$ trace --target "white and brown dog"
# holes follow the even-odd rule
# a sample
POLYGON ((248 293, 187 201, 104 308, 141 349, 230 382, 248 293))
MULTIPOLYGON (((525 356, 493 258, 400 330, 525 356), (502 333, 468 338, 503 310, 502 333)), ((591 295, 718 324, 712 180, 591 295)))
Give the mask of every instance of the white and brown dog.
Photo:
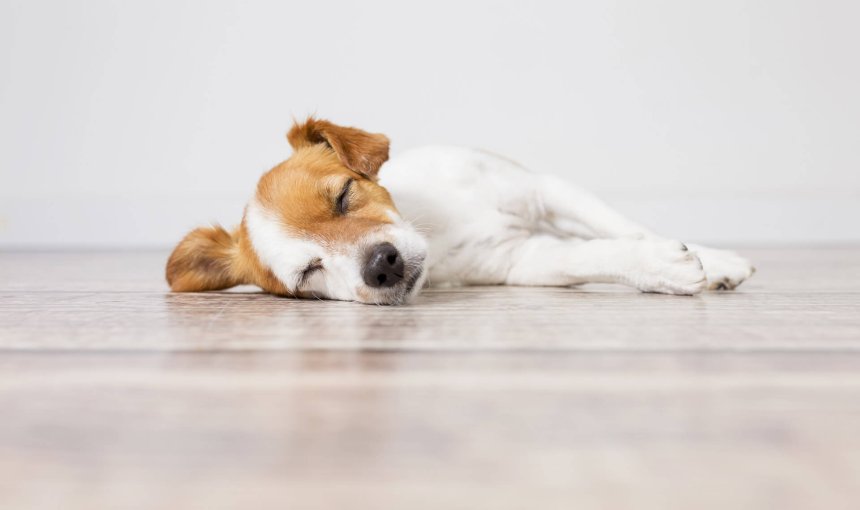
POLYGON ((647 292, 692 295, 707 289, 731 290, 755 272, 748 261, 731 252, 699 247, 663 238, 617 213, 593 196, 552 175, 531 173, 512 161, 478 150, 431 146, 409 152, 386 164, 384 187, 377 180, 379 169, 388 158, 389 140, 384 136, 311 118, 292 127, 287 137, 295 153, 261 177, 240 226, 231 232, 218 227, 193 229, 178 245, 167 262, 166 277, 173 291, 208 291, 252 283, 270 293, 301 298, 323 298, 377 304, 404 304, 425 285, 489 285, 568 286, 592 282, 621 283, 647 292))

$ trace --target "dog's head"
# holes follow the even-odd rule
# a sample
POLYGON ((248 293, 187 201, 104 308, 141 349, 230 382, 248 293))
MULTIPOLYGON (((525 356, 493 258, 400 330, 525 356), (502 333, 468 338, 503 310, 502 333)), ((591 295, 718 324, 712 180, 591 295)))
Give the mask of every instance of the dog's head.
POLYGON ((255 284, 269 292, 297 297, 349 300, 381 304, 402 304, 419 291, 425 279, 426 242, 399 214, 388 192, 376 182, 381 165, 388 159, 389 141, 385 136, 309 118, 306 122, 294 125, 287 137, 294 150, 292 156, 262 176, 254 196, 246 208, 241 227, 230 233, 218 227, 197 229, 188 234, 172 253, 167 266, 167 279, 173 291, 197 291, 223 289, 241 284, 255 284))

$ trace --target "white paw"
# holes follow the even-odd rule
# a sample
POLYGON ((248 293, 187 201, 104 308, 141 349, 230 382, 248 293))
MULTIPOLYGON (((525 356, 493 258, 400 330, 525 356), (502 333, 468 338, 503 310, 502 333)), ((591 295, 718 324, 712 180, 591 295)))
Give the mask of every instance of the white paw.
POLYGON ((702 262, 708 282, 707 289, 712 290, 731 290, 735 288, 754 273, 755 269, 748 260, 731 251, 707 248, 690 244, 690 250, 697 254, 702 262))
POLYGON ((638 243, 640 253, 636 253, 637 267, 630 275, 629 281, 632 285, 645 292, 651 292, 681 295, 694 295, 704 290, 707 281, 702 263, 697 256, 682 243, 677 241, 645 241, 638 243))

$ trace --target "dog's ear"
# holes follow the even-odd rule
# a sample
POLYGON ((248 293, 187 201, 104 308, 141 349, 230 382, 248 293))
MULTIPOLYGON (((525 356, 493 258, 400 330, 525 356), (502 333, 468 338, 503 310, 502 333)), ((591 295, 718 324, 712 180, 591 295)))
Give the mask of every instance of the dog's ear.
POLYGON ((287 135, 288 141, 295 150, 305 147, 320 144, 324 144, 331 148, 338 156, 342 163, 348 168, 375 180, 380 167, 389 158, 389 140, 385 135, 367 132, 356 128, 339 126, 324 120, 320 120, 310 117, 303 123, 295 123, 287 135))
POLYGON ((169 258, 166 268, 166 279, 172 290, 178 292, 194 292, 225 289, 244 283, 235 266, 238 249, 236 238, 220 226, 199 228, 192 231, 178 244, 169 258))

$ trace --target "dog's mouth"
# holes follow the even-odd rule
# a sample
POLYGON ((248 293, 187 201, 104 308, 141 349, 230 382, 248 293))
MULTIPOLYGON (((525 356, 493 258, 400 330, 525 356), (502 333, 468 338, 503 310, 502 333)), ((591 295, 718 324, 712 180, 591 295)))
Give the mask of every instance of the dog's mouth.
POLYGON ((418 282, 423 275, 423 268, 419 265, 413 272, 411 276, 407 278, 404 286, 407 295, 411 295, 415 289, 418 282))

